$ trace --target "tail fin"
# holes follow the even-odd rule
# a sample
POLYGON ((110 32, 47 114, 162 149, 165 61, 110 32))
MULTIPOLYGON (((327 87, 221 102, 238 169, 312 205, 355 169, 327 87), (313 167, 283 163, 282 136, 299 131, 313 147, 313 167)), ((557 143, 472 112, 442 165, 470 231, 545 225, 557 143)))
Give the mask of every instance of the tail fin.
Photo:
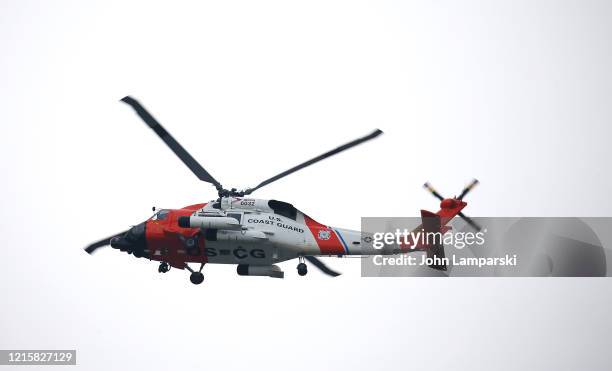
POLYGON ((429 265, 430 268, 442 271, 446 271, 445 256, 444 247, 442 241, 443 230, 442 228, 440 216, 434 213, 425 210, 421 210, 422 226, 426 236, 434 236, 434 238, 429 238, 428 244, 425 248, 428 258, 434 258, 434 264, 429 265))

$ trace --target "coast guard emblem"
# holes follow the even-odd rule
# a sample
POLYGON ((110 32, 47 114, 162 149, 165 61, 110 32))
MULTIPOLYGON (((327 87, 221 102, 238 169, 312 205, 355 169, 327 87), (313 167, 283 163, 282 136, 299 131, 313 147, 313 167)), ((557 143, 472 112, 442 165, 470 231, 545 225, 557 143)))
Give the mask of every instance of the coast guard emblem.
POLYGON ((318 238, 322 240, 329 240, 331 236, 331 235, 330 231, 326 230, 320 230, 318 234, 318 238))

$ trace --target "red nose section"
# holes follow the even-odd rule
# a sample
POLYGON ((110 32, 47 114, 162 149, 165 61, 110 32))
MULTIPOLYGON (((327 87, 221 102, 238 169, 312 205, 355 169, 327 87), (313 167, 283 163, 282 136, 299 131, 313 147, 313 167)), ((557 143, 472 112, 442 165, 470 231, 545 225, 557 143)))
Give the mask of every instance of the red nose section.
POLYGON ((189 216, 195 211, 205 206, 205 204, 196 204, 180 209, 166 209, 166 214, 162 217, 149 219, 146 223, 146 239, 148 248, 151 252, 149 259, 166 262, 176 268, 183 269, 186 262, 199 262, 204 263, 208 261, 205 251, 205 241, 204 237, 200 235, 198 228, 181 228, 178 223, 178 219, 183 216, 189 216), (188 244, 195 241, 195 247, 188 244))

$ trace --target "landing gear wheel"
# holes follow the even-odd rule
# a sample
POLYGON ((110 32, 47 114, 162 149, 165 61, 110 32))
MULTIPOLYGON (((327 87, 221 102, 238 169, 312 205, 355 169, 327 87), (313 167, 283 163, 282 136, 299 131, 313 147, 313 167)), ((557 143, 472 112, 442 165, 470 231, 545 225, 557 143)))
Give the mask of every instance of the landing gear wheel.
POLYGON ((299 275, 301 276, 305 276, 307 273, 307 266, 305 263, 301 262, 297 265, 297 270, 299 275))
POLYGON ((169 271, 170 269, 170 267, 168 263, 166 262, 161 262, 159 266, 158 271, 160 273, 165 273, 169 271))
POLYGON ((197 285, 201 284, 204 280, 204 276, 201 272, 203 268, 205 263, 201 263, 199 270, 197 272, 192 269, 186 262, 184 266, 184 267, 191 272, 190 279, 190 280, 193 284, 197 285))
POLYGON ((204 276, 203 273, 199 272, 192 272, 190 276, 190 280, 193 284, 197 285, 201 284, 204 280, 204 276))

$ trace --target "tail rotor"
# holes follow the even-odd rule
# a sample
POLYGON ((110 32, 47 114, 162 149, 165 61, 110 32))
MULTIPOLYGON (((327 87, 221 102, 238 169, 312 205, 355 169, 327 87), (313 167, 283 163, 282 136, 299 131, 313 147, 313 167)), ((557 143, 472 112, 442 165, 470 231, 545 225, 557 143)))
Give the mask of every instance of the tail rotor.
MULTIPOLYGON (((458 201, 462 201, 465 196, 480 182, 476 179, 473 179, 462 191, 459 196, 454 198, 454 199, 458 201)), ((469 217, 464 214, 463 212, 459 212, 457 215, 462 218, 465 222, 477 231, 479 231, 483 228, 479 225, 469 217)), ((446 199, 432 187, 430 183, 426 182, 423 186, 435 197, 441 201, 446 199)))

